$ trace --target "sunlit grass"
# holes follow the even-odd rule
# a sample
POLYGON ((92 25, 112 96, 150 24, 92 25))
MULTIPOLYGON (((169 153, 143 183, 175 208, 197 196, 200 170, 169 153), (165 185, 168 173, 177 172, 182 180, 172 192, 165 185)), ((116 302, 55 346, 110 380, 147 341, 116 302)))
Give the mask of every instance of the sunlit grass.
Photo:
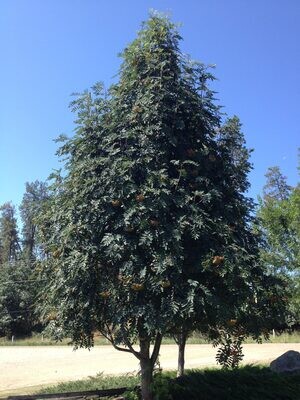
MULTIPOLYGON (((62 345, 65 346, 70 344, 70 339, 66 338, 59 342, 57 342, 40 334, 33 335, 35 336, 24 338, 14 338, 14 342, 10 339, 4 338, 0 338, 0 346, 58 346, 62 345)), ((274 337, 271 331, 269 341, 263 340, 263 343, 300 343, 300 332, 295 332, 290 334, 286 333, 280 335, 276 335, 274 337)), ((195 333, 188 338, 188 344, 208 344, 209 342, 199 334, 195 333)), ((94 345, 108 345, 110 344, 108 340, 102 337, 96 336, 94 345)), ((163 338, 163 344, 175 344, 174 339, 170 338, 163 338)), ((251 339, 247 339, 245 343, 257 343, 251 339)))
POLYGON ((126 374, 117 376, 109 375, 104 375, 101 373, 93 377, 76 381, 72 381, 63 383, 56 385, 43 388, 37 393, 48 393, 46 394, 55 393, 72 392, 81 391, 98 390, 114 388, 119 388, 123 387, 132 388, 138 385, 140 380, 138 376, 133 374, 126 374))

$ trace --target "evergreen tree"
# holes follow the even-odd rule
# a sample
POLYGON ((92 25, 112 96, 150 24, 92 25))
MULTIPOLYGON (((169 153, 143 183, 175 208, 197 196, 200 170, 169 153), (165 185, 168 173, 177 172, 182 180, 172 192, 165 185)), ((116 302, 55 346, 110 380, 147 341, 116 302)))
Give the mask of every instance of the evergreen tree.
POLYGON ((22 260, 1 264, 0 285, 0 336, 5 336, 8 338, 27 335, 30 335, 36 323, 36 319, 34 315, 34 306, 33 308, 35 288, 36 284, 30 280, 30 275, 31 271, 27 268, 29 267, 22 260))
POLYGON ((292 188, 287 184, 287 177, 283 176, 278 166, 274 166, 269 168, 266 174, 267 181, 263 189, 263 196, 265 200, 284 200, 288 198, 292 188))
MULTIPOLYGON (((45 243, 45 252, 49 255, 43 271, 50 284, 43 300, 47 303, 45 316, 54 328, 58 327, 71 336, 75 346, 93 346, 93 333, 96 328, 119 350, 133 353, 140 360, 142 396, 144 400, 152 399, 151 387, 153 370, 164 334, 175 331, 177 325, 184 327, 184 321, 201 322, 202 330, 219 341, 234 330, 260 333, 256 318, 248 322, 250 310, 255 315, 263 315, 262 302, 268 307, 270 290, 276 291, 275 284, 263 272, 257 262, 256 240, 249 227, 251 221, 248 202, 241 194, 247 185, 242 175, 248 171, 247 152, 239 143, 234 148, 233 129, 224 127, 220 139, 220 114, 208 85, 213 78, 206 67, 183 56, 178 47, 180 37, 174 25, 164 17, 153 15, 144 25, 137 38, 125 49, 118 83, 105 95, 100 85, 96 85, 92 93, 86 92, 72 103, 78 115, 75 137, 64 142, 58 153, 66 159, 65 174, 55 173, 52 191, 40 221, 45 243), (155 345, 150 352, 151 341, 155 345), (261 294, 257 301, 256 292, 261 294)), ((228 346, 218 358, 227 360, 228 346)))
POLYGON ((30 334, 34 322, 33 309, 34 287, 30 282, 30 272, 24 261, 22 250, 18 233, 15 211, 15 207, 10 203, 6 203, 1 207, 0 226, 0 242, 1 246, 0 251, 1 266, 0 283, 0 335, 12 336, 30 334))
POLYGON ((23 257, 32 268, 34 262, 42 257, 43 257, 40 244, 38 243, 39 237, 37 230, 37 219, 43 203, 47 198, 47 186, 44 182, 37 181, 30 183, 26 182, 26 190, 24 194, 20 208, 20 212, 22 220, 22 251, 23 257))
POLYGON ((20 252, 20 247, 18 233, 17 229, 17 225, 14 206, 10 203, 4 203, 0 208, 0 260, 0 264, 4 263, 8 263, 16 261, 20 252))
POLYGON ((263 191, 263 197, 259 199, 259 204, 258 215, 260 219, 261 228, 265 241, 265 245, 261 252, 261 257, 273 274, 283 277, 286 281, 290 290, 290 298, 289 296, 290 310, 295 318, 290 322, 296 325, 300 322, 300 255, 300 190, 299 185, 293 188, 287 184, 287 180, 282 174, 279 167, 270 167, 266 175, 267 181, 263 191))

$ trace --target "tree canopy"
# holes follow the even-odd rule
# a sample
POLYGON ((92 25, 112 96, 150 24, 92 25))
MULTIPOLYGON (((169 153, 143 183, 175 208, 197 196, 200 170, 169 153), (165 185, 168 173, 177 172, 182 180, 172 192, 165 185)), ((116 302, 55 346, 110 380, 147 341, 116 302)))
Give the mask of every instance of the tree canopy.
POLYGON ((107 91, 99 84, 79 96, 71 105, 77 116, 75 135, 70 139, 61 137, 62 145, 58 153, 65 161, 65 171, 52 174, 53 184, 40 223, 47 257, 44 263, 43 276, 47 277, 49 284, 43 299, 47 304, 45 314, 55 331, 69 334, 76 346, 93 346, 93 332, 98 329, 117 349, 133 353, 140 360, 143 399, 151 399, 151 384, 153 368, 159 352, 162 336, 180 326, 197 322, 205 333, 219 342, 225 339, 225 346, 218 359, 229 363, 239 355, 240 339, 251 333, 256 338, 282 315, 284 302, 280 294, 280 281, 267 274, 258 259, 259 239, 253 232, 253 203, 245 195, 248 185, 247 176, 250 166, 239 119, 235 117, 222 124, 221 112, 208 85, 214 78, 208 67, 183 55, 179 48, 180 37, 176 27, 167 18, 154 14, 143 26, 137 37, 124 51, 118 82, 107 91), (238 337, 234 354, 228 341, 232 335, 238 337), (155 347, 150 351, 151 341, 155 347))

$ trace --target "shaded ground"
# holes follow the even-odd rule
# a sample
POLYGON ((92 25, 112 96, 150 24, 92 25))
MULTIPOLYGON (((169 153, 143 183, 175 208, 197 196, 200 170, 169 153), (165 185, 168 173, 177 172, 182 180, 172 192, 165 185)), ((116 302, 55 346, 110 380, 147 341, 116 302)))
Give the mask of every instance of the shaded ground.
MULTIPOLYGON (((138 370, 138 361, 128 353, 119 352, 108 346, 97 346, 89 351, 84 349, 74 351, 69 347, 43 347, 27 347, 0 347, 0 397, 15 393, 24 394, 30 393, 42 385, 48 385, 60 382, 79 379, 94 375, 100 372, 107 374, 122 374, 128 372, 134 372, 138 370)), ((300 343, 276 344, 244 344, 244 363, 267 362, 277 357, 288 350, 300 351, 300 343)), ((186 367, 191 368, 216 365, 215 360, 216 349, 209 345, 187 345, 186 367)), ((163 345, 160 354, 160 364, 163 369, 176 369, 177 351, 177 345, 163 345)))

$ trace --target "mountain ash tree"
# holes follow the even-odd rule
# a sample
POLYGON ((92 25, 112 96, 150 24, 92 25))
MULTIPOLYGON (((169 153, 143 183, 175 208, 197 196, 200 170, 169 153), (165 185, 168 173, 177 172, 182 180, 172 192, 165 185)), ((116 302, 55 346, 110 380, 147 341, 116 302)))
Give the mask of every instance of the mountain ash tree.
MULTIPOLYGON (((236 366, 242 358, 242 342, 249 336, 258 341, 262 333, 267 337, 270 329, 284 319, 284 302, 281 296, 282 288, 280 279, 270 275, 268 269, 259 261, 259 252, 262 244, 260 236, 255 233, 257 221, 254 217, 254 201, 245 195, 249 187, 248 174, 252 167, 249 161, 251 150, 247 149, 238 116, 228 119, 216 130, 217 134, 215 138, 218 156, 217 169, 210 172, 210 177, 213 181, 221 201, 214 209, 210 210, 210 215, 216 223, 215 229, 212 234, 206 233, 206 237, 209 241, 208 245, 201 248, 202 267, 206 265, 208 259, 210 264, 214 265, 214 269, 201 268, 195 263, 193 277, 206 288, 204 296, 199 293, 195 300, 195 312, 189 317, 184 316, 183 320, 176 327, 178 334, 174 336, 179 347, 178 366, 178 376, 182 375, 184 370, 184 347, 189 332, 196 329, 216 345, 220 346, 217 355, 217 360, 224 366, 236 366)), ((203 239, 201 238, 195 247, 200 249, 203 239)), ((193 253, 186 249, 185 256, 193 253)), ((199 202, 198 207, 204 207, 199 202)))
POLYGON ((153 371, 158 355, 163 335, 175 331, 175 326, 184 326, 184 321, 201 321, 207 332, 219 338, 221 330, 245 329, 252 324, 246 321, 251 306, 254 312, 257 307, 254 281, 263 286, 261 269, 256 264, 255 253, 249 250, 255 241, 249 229, 249 204, 241 194, 243 180, 227 148, 226 135, 219 139, 220 113, 208 86, 213 77, 205 65, 192 61, 181 53, 178 46, 180 38, 176 28, 168 19, 154 14, 143 26, 137 37, 122 53, 123 61, 117 83, 107 92, 99 85, 81 95, 72 104, 77 114, 77 128, 73 138, 65 139, 58 153, 65 161, 65 171, 53 174, 52 192, 40 220, 47 255, 43 272, 50 284, 42 300, 47 303, 44 314, 57 333, 61 330, 72 337, 74 346, 93 346, 93 331, 98 330, 119 350, 132 353, 140 362, 142 396, 144 400, 153 399, 151 386, 153 371), (247 310, 239 307, 241 289, 250 296, 247 310))

